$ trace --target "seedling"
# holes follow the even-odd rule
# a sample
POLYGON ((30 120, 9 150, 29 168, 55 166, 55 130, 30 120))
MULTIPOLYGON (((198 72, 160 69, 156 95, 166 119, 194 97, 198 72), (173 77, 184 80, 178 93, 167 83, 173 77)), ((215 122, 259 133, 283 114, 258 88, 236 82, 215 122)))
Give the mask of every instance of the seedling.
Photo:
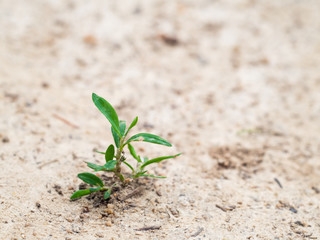
MULTIPOLYGON (((143 157, 137 154, 132 144, 134 141, 142 141, 171 147, 172 145, 167 141, 159 136, 147 133, 139 133, 127 138, 128 134, 133 127, 135 127, 138 121, 138 116, 131 123, 127 129, 126 126, 126 122, 122 120, 119 121, 118 115, 110 103, 103 98, 93 93, 92 95, 92 99, 95 105, 111 124, 111 131, 114 141, 115 146, 111 143, 105 152, 96 151, 98 153, 103 154, 105 159, 105 165, 98 165, 93 163, 87 162, 87 166, 95 171, 112 172, 120 181, 124 183, 140 177, 166 178, 161 176, 150 175, 145 169, 148 165, 161 162, 161 161, 179 156, 181 153, 175 155, 158 157, 157 158, 149 159, 147 157, 143 157), (136 161, 136 167, 134 167, 127 162, 124 153, 125 146, 127 147, 131 155, 136 161), (124 178, 121 168, 122 163, 126 165, 131 171, 129 178, 124 178)), ((109 199, 113 187, 116 183, 109 187, 105 186, 102 180, 94 174, 85 172, 77 175, 84 182, 94 186, 88 189, 76 191, 70 198, 73 199, 99 191, 105 191, 104 198, 109 199)))

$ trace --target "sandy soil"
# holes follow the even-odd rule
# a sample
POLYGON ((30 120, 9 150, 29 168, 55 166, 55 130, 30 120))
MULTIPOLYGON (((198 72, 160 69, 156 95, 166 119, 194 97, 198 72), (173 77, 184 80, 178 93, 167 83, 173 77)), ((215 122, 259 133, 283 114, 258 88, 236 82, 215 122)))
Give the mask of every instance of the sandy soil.
MULTIPOLYGON (((220 1, 199 0, 179 1, 37 1, 1 0, 0 5, 0 146, 0 239, 230 239, 320 239, 320 160, 320 93, 320 2, 316 0, 297 1, 293 0, 271 1, 238 0, 220 1), (140 121, 136 130, 158 134, 175 144, 173 148, 136 143, 140 152, 148 156, 164 155, 185 152, 180 157, 150 168, 151 172, 166 175, 166 180, 141 179, 142 191, 123 202, 112 199, 112 205, 85 198, 70 202, 69 197, 80 184, 77 173, 89 171, 84 161, 103 162, 103 157, 94 153, 94 149, 104 150, 112 140, 109 124, 94 106, 91 100, 92 91, 102 96, 113 104, 121 118, 129 122, 138 114, 140 121), (158 229, 141 231, 144 226, 158 229)), ((138 187, 137 183, 119 194, 126 194, 138 187)))

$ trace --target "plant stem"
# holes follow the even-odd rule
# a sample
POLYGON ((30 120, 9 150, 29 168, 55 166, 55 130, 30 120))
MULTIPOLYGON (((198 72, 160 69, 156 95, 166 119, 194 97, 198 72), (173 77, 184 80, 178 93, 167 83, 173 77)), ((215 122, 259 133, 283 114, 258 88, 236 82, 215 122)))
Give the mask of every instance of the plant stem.
POLYGON ((122 151, 124 146, 123 142, 124 144, 125 137, 121 137, 120 140, 119 148, 117 148, 116 159, 117 162, 114 173, 115 173, 116 176, 120 178, 119 179, 123 182, 125 180, 122 174, 121 173, 121 163, 122 151))

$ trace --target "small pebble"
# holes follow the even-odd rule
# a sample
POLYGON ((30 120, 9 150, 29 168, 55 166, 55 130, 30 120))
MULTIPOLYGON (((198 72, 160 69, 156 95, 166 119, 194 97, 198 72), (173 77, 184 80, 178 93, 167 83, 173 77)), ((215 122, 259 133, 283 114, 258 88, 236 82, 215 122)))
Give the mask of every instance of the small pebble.
POLYGON ((107 208, 112 209, 114 209, 114 204, 107 204, 107 208))
POLYGON ((95 235, 100 238, 103 238, 105 236, 101 233, 96 233, 95 235))
POLYGON ((40 85, 44 88, 48 88, 49 86, 50 85, 46 82, 44 82, 40 85))
POLYGON ((178 209, 173 206, 172 206, 170 207, 169 208, 169 209, 173 216, 178 217, 179 216, 179 212, 178 209))
POLYGON ((69 222, 73 222, 73 219, 67 218, 65 219, 69 222))
POLYGON ((291 208, 289 210, 294 213, 295 213, 299 212, 293 207, 289 207, 291 208))
POLYGON ((92 35, 86 35, 88 36, 84 36, 83 39, 84 43, 91 46, 96 46, 97 44, 97 39, 92 35))
POLYGON ((107 208, 108 209, 104 209, 104 213, 105 212, 109 214, 113 214, 115 212, 111 209, 107 208))
POLYGON ((160 190, 158 189, 157 188, 156 193, 158 196, 162 196, 162 194, 160 190))
POLYGON ((299 221, 294 222, 295 224, 300 226, 305 227, 307 224, 303 222, 299 221))
POLYGON ((205 221, 209 221, 212 217, 209 213, 206 213, 202 215, 202 216, 205 221))
POLYGON ((76 233, 80 233, 81 231, 81 227, 79 225, 73 224, 72 227, 72 232, 76 233))
POLYGON ((111 219, 110 221, 109 219, 106 223, 106 226, 111 227, 112 225, 111 219))

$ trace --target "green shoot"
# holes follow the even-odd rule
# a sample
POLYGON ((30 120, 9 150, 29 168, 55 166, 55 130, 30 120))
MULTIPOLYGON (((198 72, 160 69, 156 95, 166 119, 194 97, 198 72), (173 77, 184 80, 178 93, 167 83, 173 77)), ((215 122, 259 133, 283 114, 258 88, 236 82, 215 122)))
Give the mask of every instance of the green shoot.
MULTIPOLYGON (((103 98, 93 93, 92 95, 92 99, 95 105, 98 109, 107 119, 111 125, 111 131, 114 141, 115 146, 111 143, 105 152, 97 151, 96 152, 104 155, 105 161, 104 165, 98 165, 94 163, 86 162, 88 167, 95 171, 112 172, 122 183, 127 182, 122 172, 121 167, 122 163, 130 169, 131 173, 128 179, 135 179, 141 177, 166 178, 165 177, 152 175, 147 173, 146 167, 151 164, 160 162, 167 159, 178 157, 181 153, 175 155, 158 157, 149 160, 147 157, 138 156, 132 144, 133 142, 140 141, 152 143, 172 147, 171 143, 156 135, 148 133, 139 133, 134 135, 129 138, 127 136, 132 128, 135 127, 138 121, 138 117, 135 117, 127 129, 126 126, 126 122, 122 120, 119 121, 118 115, 112 105, 103 98), (127 162, 124 153, 126 145, 130 154, 136 162, 136 167, 134 167, 127 162)), ((99 191, 104 191, 104 198, 107 199, 111 196, 112 188, 116 183, 110 187, 106 187, 101 179, 97 176, 91 173, 81 173, 77 176, 84 182, 95 187, 90 187, 89 189, 81 190, 74 192, 70 199, 75 199, 99 191)))

